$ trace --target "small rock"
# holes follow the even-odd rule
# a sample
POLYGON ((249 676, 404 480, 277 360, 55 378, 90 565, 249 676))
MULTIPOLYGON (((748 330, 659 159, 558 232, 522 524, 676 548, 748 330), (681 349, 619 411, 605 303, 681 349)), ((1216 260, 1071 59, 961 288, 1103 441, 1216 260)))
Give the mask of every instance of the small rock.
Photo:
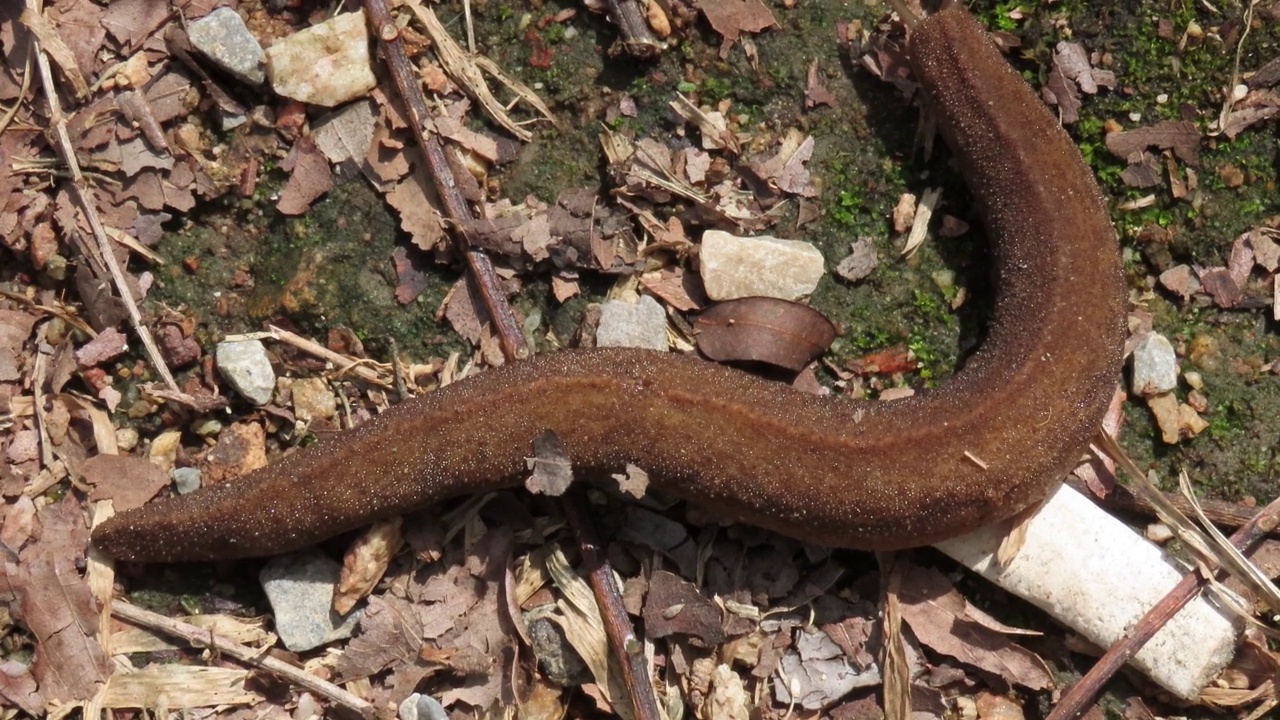
POLYGON ((643 294, 635 305, 618 299, 603 303, 595 344, 599 347, 630 347, 663 350, 668 349, 668 343, 665 312, 655 299, 643 294))
POLYGON ((1192 389, 1198 391, 1203 390, 1205 386, 1203 377, 1201 373, 1196 371, 1188 371, 1182 375, 1192 389))
POLYGON ((1007 697, 988 692, 981 692, 977 698, 978 716, 984 720, 1023 720, 1025 716, 1020 705, 1007 697))
POLYGON ((903 399, 914 396, 915 390, 910 387, 890 387, 880 392, 879 401, 887 401, 903 399))
POLYGON ((190 426, 190 430, 201 437, 211 438, 215 438, 221 433, 224 428, 223 423, 211 415, 195 419, 190 426))
POLYGON ((198 468, 190 467, 174 468, 171 474, 175 489, 179 495, 183 495, 188 494, 198 489, 201 485, 202 473, 198 468))
POLYGON ((364 14, 357 12, 337 15, 329 20, 279 40, 266 50, 267 74, 276 93, 306 103, 332 107, 363 96, 377 85, 370 63, 369 46, 364 14))
POLYGON ((362 610, 355 611, 343 617, 332 610, 335 588, 341 573, 340 564, 316 552, 310 551, 275 557, 260 571, 259 578, 275 616, 275 628, 286 648, 294 652, 303 652, 351 635, 362 614, 362 610))
POLYGON ((1147 397, 1147 403, 1161 431, 1162 440, 1167 444, 1176 444, 1182 439, 1194 438, 1209 426, 1191 406, 1178 402, 1173 393, 1169 392, 1147 397))
POLYGON ((870 238, 862 238, 850 244, 851 254, 840 261, 836 269, 836 274, 850 282, 857 282, 864 279, 872 273, 878 265, 879 259, 874 243, 870 238))
POLYGON ((275 374, 272 368, 264 345, 258 340, 219 342, 215 352, 215 359, 220 373, 237 392, 255 405, 263 405, 270 401, 275 385, 275 374))
POLYGON ((105 329, 95 338, 86 343, 73 353, 79 368, 85 368, 96 366, 109 361, 129 350, 128 338, 113 327, 105 329))
POLYGON ((188 24, 188 35, 193 46, 216 65, 240 81, 253 86, 261 85, 265 79, 265 55, 263 49, 247 28, 242 18, 230 7, 222 7, 203 17, 188 24))
POLYGON ((199 344, 194 338, 185 336, 178 325, 167 323, 160 326, 155 332, 155 338, 160 347, 161 352, 172 368, 181 368, 191 364, 201 357, 202 350, 199 344))
POLYGON ((551 682, 567 687, 586 682, 590 677, 590 670, 581 657, 565 637, 565 629, 544 615, 530 618, 526 612, 526 620, 530 644, 542 672, 551 682))
POLYGON ((448 720, 449 716, 439 702, 430 696, 413 693, 402 702, 398 707, 397 715, 400 720, 448 720))
POLYGON ((1132 389, 1135 394, 1148 397, 1171 391, 1176 388, 1178 375, 1176 353, 1171 343, 1159 333, 1151 332, 1134 348, 1133 361, 1132 389))
POLYGON ((1168 543, 1174 538, 1174 533, 1168 525, 1162 522, 1155 522, 1147 525, 1144 533, 1146 538, 1152 542, 1161 545, 1168 543))
POLYGON ((301 421, 333 418, 337 412, 337 404, 335 395, 327 382, 320 378, 302 378, 294 381, 291 388, 294 411, 297 418, 301 421))
POLYGON ((132 450, 138 445, 140 438, 139 432, 135 428, 129 427, 116 429, 116 442, 119 450, 127 452, 132 450))
POLYGON ((769 236, 738 237, 724 231, 708 230, 703 235, 700 255, 701 273, 708 296, 717 301, 753 296, 764 296, 797 301, 813 291, 825 271, 821 252, 807 242, 781 239, 769 236))
POLYGON ((976 702, 973 698, 961 695, 954 699, 958 720, 977 720, 978 716, 976 702))

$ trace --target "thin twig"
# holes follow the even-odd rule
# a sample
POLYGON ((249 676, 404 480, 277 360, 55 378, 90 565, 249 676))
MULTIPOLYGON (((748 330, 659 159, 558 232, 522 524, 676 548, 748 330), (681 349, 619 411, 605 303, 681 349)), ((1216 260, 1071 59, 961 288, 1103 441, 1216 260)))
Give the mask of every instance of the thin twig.
MULTIPOLYGON (((1068 689, 1046 720, 1075 720, 1108 682, 1167 622, 1200 593, 1208 580, 1197 571, 1185 575, 1178 584, 1137 623, 1125 638, 1112 646, 1077 683, 1068 689)), ((1246 553, 1280 525, 1280 497, 1241 526, 1230 538, 1231 544, 1246 553)))
POLYGON ((464 0, 463 4, 468 45, 468 51, 472 54, 477 53, 477 47, 475 39, 474 27, 471 10, 471 0, 464 0))
POLYGON ((637 720, 659 720, 663 717, 659 711, 642 644, 638 639, 624 607, 614 571, 605 557, 595 525, 588 510, 579 486, 572 487, 563 499, 563 506, 570 524, 575 530, 588 579, 599 608, 610 647, 619 663, 637 720))
POLYGON ((237 659, 248 665, 269 671, 292 683, 353 711, 364 718, 373 718, 377 715, 375 706, 338 686, 270 655, 262 648, 251 648, 215 634, 208 630, 149 611, 116 599, 111 606, 112 613, 115 617, 139 626, 156 630, 183 640, 195 648, 206 648, 237 659))
POLYGON ((393 387, 392 381, 385 377, 390 370, 390 366, 367 360, 357 360, 333 351, 321 344, 275 325, 268 325, 268 336, 277 341, 287 344, 332 364, 342 373, 348 373, 370 383, 388 389, 393 387))
POLYGON ((22 83, 16 98, 12 107, 5 111, 4 115, 0 120, 0 133, 4 132, 17 114, 30 87, 32 57, 32 53, 28 53, 22 73, 22 83))
POLYGON ((476 281, 489 318, 493 323, 507 360, 524 358, 529 352, 522 330, 516 320, 487 255, 471 247, 466 234, 475 219, 457 185, 444 154, 443 148, 435 135, 427 132, 430 117, 420 85, 413 74, 399 29, 391 16, 384 0, 364 0, 365 8, 406 110, 408 121, 426 161, 431 178, 444 207, 444 211, 463 247, 463 254, 472 278, 476 281))
MULTIPOLYGON (((73 194, 89 224, 101 255, 111 275, 116 288, 128 312, 131 323, 143 345, 155 370, 170 391, 181 392, 142 318, 138 307, 129 289, 123 272, 115 258, 112 246, 92 200, 67 131, 66 122, 54 84, 50 66, 38 40, 32 35, 32 47, 50 114, 49 119, 57 141, 56 145, 59 155, 71 174, 73 194)), ((32 13, 40 13, 38 0, 28 0, 28 7, 32 13)))
POLYGON ((37 348, 32 381, 32 390, 37 433, 39 440, 41 460, 41 468, 46 470, 52 467, 54 459, 45 406, 44 386, 49 366, 49 360, 53 354, 52 347, 47 344, 46 339, 49 323, 42 323, 37 334, 37 348))
POLYGON ((1095 445, 1103 450, 1129 475, 1132 487, 1153 504, 1161 518, 1199 561, 1208 565, 1219 565, 1232 575, 1247 589, 1274 611, 1280 612, 1280 589, 1255 567, 1219 534, 1214 535, 1203 530, 1165 499, 1163 495, 1148 477, 1124 451, 1112 435, 1104 430, 1097 434, 1095 445))
MULTIPOLYGON (((1150 503, 1123 486, 1117 484, 1106 497, 1099 497, 1082 481, 1073 476, 1068 478, 1067 484, 1087 497, 1096 504, 1108 510, 1132 513, 1151 518, 1159 518, 1156 510, 1150 503)), ((1201 498, 1200 502, 1206 515, 1214 524, 1233 530, 1242 526, 1256 516, 1259 510, 1256 506, 1251 506, 1233 502, 1201 498)), ((1179 493, 1162 493, 1169 502, 1184 513, 1192 513, 1193 509, 1190 502, 1179 493)))

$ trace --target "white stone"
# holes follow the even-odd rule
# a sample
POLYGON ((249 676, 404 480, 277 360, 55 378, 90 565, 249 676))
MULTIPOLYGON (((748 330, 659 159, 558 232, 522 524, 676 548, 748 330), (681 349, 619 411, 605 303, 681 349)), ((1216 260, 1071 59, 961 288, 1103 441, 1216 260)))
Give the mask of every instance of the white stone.
POLYGON ((602 307, 600 320, 596 334, 597 347, 630 347, 661 350, 668 350, 668 341, 665 312, 659 303, 650 296, 642 295, 635 304, 619 300, 607 301, 602 307))
POLYGON ((709 230, 703 234, 700 255, 700 271, 707 294, 712 300, 725 300, 753 296, 764 296, 796 301, 812 293, 824 273, 824 262, 821 252, 807 242, 781 239, 769 236, 739 237, 723 231, 709 230))
POLYGON ((339 14, 322 23, 279 40, 266 50, 267 74, 275 93, 306 103, 332 107, 365 95, 376 86, 369 51, 369 40, 363 12, 339 14))
POLYGON ((1177 387, 1177 363, 1175 350, 1169 340, 1157 333, 1151 332, 1134 348, 1133 359, 1132 391, 1137 395, 1149 397, 1172 391, 1177 387))
POLYGON ((275 375, 264 345, 258 340, 246 340, 229 342, 225 341, 218 344, 215 351, 215 360, 220 373, 237 392, 255 405, 265 405, 272 397, 275 387, 275 375))

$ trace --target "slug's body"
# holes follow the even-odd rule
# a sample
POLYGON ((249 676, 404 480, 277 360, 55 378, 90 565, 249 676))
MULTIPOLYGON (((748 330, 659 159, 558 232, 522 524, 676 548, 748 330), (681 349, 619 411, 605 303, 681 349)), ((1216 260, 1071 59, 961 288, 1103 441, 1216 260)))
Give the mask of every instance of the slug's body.
POLYGON ((996 261, 998 296, 988 339, 962 372, 943 388, 901 401, 868 403, 813 396, 695 359, 634 349, 563 352, 497 369, 403 404, 335 440, 301 451, 242 479, 123 513, 96 529, 93 542, 119 559, 150 561, 198 560, 263 555, 299 548, 360 525, 453 496, 518 484, 535 435, 550 428, 563 440, 580 476, 634 463, 648 470, 656 487, 736 519, 816 543, 867 549, 892 549, 927 544, 1009 517, 1044 497, 1079 458, 1104 413, 1118 376, 1123 327, 1123 287, 1117 243, 1092 175, 1057 122, 987 39, 984 29, 955 4, 915 26, 910 47, 913 66, 983 213, 996 261))

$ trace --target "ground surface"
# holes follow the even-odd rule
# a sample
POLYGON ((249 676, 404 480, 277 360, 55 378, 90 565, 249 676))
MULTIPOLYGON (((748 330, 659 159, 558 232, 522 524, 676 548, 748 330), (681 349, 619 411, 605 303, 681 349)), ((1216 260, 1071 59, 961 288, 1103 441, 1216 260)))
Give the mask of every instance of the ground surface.
MULTIPOLYGON (((885 11, 862 3, 767 4, 778 26, 748 38, 753 61, 739 42, 720 54, 722 37, 693 8, 669 7, 679 26, 671 47, 651 62, 609 56, 617 32, 604 18, 567 3, 528 6, 491 1, 474 7, 477 49, 542 95, 561 125, 541 124, 508 163, 488 170, 486 199, 553 203, 567 189, 589 188, 607 205, 617 176, 599 149, 604 130, 637 138, 700 137, 668 108, 678 92, 730 117, 733 129, 748 135, 742 158, 767 158, 790 129, 812 138, 812 198, 783 193, 770 233, 814 242, 833 269, 857 239, 869 238, 880 258, 870 276, 852 284, 828 272, 810 301, 842 330, 817 373, 820 381, 873 394, 888 386, 924 388, 944 381, 978 339, 991 285, 979 230, 929 241, 910 260, 897 257, 904 239, 890 221, 902 193, 943 187, 942 213, 978 226, 962 183, 940 154, 925 161, 916 139, 917 113, 898 87, 874 76, 861 61, 864 48, 882 65, 888 56, 870 39, 885 11), (847 374, 849 363, 883 352, 916 361, 910 372, 865 376, 847 374), (814 76, 832 102, 807 109, 815 63, 814 76)), ((1121 9, 1086 3, 983 3, 973 9, 985 24, 1020 40, 1012 61, 1035 87, 1047 81, 1059 40, 1082 42, 1098 69, 1115 72, 1115 86, 1085 97, 1071 129, 1109 199, 1125 254, 1135 330, 1152 329, 1173 342, 1184 374, 1174 395, 1205 422, 1186 426, 1179 443, 1166 443, 1147 403, 1133 398, 1123 405, 1123 447, 1167 481, 1184 469, 1205 495, 1261 505, 1276 497, 1280 467, 1280 326, 1275 318, 1275 266, 1242 262, 1241 236, 1280 225, 1280 147, 1274 121, 1260 121, 1231 138, 1211 131, 1229 88, 1280 55, 1280 6, 1138 5, 1121 9), (1134 171, 1107 149, 1107 132, 1191 120, 1198 158, 1152 147, 1153 185, 1134 187, 1134 171), (1189 275, 1231 266, 1235 292, 1211 281, 1181 296, 1174 279, 1183 265, 1189 275)), ((429 364, 457 352, 464 363, 476 351, 439 312, 462 266, 424 261, 410 274, 392 253, 417 253, 395 213, 358 173, 294 217, 275 209, 291 175, 283 160, 308 129, 284 127, 291 108, 278 98, 237 89, 241 103, 268 110, 275 122, 227 132, 211 130, 214 111, 198 83, 183 112, 164 125, 172 142, 179 126, 196 126, 200 149, 238 180, 256 163, 248 193, 228 186, 163 222, 163 232, 147 240, 166 265, 131 258, 125 271, 155 278, 141 310, 155 326, 162 317, 195 340, 204 358, 174 369, 182 385, 230 399, 229 411, 198 412, 164 405, 142 391, 157 378, 139 344, 106 361, 73 363, 55 394, 76 393, 110 412, 110 425, 137 430, 132 453, 141 456, 165 430, 180 432, 169 463, 232 475, 290 444, 294 405, 259 412, 216 383, 208 357, 226 334, 260 331, 270 319, 347 352, 360 341, 369 358, 429 364), (240 425, 265 427, 239 448, 240 425), (396 294, 410 284, 417 291, 407 303, 396 294)), ((715 531, 700 514, 660 552, 644 534, 660 520, 614 504, 600 511, 625 530, 611 555, 627 582, 629 609, 640 615, 645 591, 679 599, 690 587, 653 570, 664 564, 709 597, 772 609, 813 603, 816 618, 758 622, 747 613, 675 630, 662 650, 668 681, 696 706, 707 692, 707 657, 732 665, 770 717, 787 712, 767 682, 778 667, 815 673, 818 650, 787 655, 820 627, 857 666, 872 624, 877 587, 867 556, 816 550, 747 530, 715 531)), ((402 601, 460 594, 474 599, 453 611, 451 632, 418 634, 454 654, 486 637, 500 614, 493 594, 508 552, 544 568, 539 539, 559 527, 554 508, 521 495, 502 496, 481 515, 426 525, 468 541, 410 540, 423 557, 443 556, 448 588, 397 564, 379 589, 361 638, 373 638, 402 601), (495 538, 506 522, 518 530, 495 538)), ((921 707, 958 693, 994 716, 1001 710, 1036 716, 1052 704, 1049 686, 1085 670, 1089 662, 1033 610, 967 578, 959 590, 1010 624, 1039 626, 1049 634, 1023 643, 1038 655, 1032 668, 1001 673, 925 641, 925 660, 934 672, 921 707)), ((16 375, 0 378, 0 399, 13 400, 1 437, 8 518, 18 518, 23 492, 48 500, 80 497, 29 448, 35 348, 34 335, 11 332, 1 337, 18 358, 16 375)), ((235 567, 132 568, 122 582, 133 601, 166 611, 266 610, 248 564, 235 567)), ((534 343, 545 350, 569 342, 591 303, 600 301, 616 280, 585 270, 577 274, 523 269, 512 301, 534 343), (575 284, 582 294, 558 303, 557 282, 575 284)), ((70 241, 55 239, 56 252, 42 250, 35 233, 9 233, 0 252, 0 282, 11 295, 2 309, 48 321, 38 308, 64 299, 73 314, 92 303, 49 255, 76 262, 70 241)), ((459 712, 496 701, 496 683, 459 659, 425 658, 411 645, 397 671, 351 661, 337 675, 374 678, 366 697, 385 704, 428 675, 459 712)), ((28 607, 5 618, 5 653, 28 665, 47 701, 85 699, 72 690, 54 690, 37 662, 43 636, 28 607)), ((32 129, 47 118, 35 79, 0 154, 12 169, 28 156, 55 157, 32 129)), ((247 1, 238 9, 263 41, 320 20, 329 8, 306 5, 277 12, 247 1)), ((589 716, 600 701, 589 673, 544 666, 533 686, 588 685, 586 693, 545 690, 577 716, 589 716)), ((875 686, 843 695, 821 686, 800 703, 806 713, 875 717, 875 686)), ((662 221, 679 216, 690 238, 701 230, 686 202, 649 197, 640 202, 662 221)), ((56 198, 66 179, 31 171, 1 189, 56 198)), ((96 445, 71 410, 81 449, 55 453, 77 479, 96 445)), ((323 366, 305 356, 273 349, 280 375, 323 376, 323 366)), ((1135 718, 1134 689, 1120 681, 1100 707, 1135 718)), ((88 60, 90 81, 126 55, 111 35, 101 56, 88 60)), ((461 8, 447 4, 436 11, 455 38, 465 37, 461 8)), ((83 346, 88 337, 59 324, 42 341, 83 346)), ((552 591, 541 585, 524 600, 526 610, 552 606, 552 591)), ((7 568, 13 588, 35 562, 25 555, 7 568)), ((55 28, 78 24, 65 2, 53 5, 55 28)), ((364 407, 363 385, 334 383, 358 407, 364 407)), ((5 542, 15 551, 28 541, 7 518, 5 542)), ((1280 105, 1262 86, 1251 97, 1263 109, 1280 105)), ((11 18, 4 18, 6 54, 15 57, 11 18)), ((495 132, 473 107, 471 127, 495 132)), ((164 45, 145 45, 158 68, 164 45)), ((945 579, 920 569, 922 583, 945 579)), ((85 545, 58 550, 68 560, 85 545)), ((305 108, 312 125, 324 110, 305 108)), ((655 260, 677 268, 676 254, 655 260)), ((644 612, 652 636, 659 620, 644 612)), ((319 435, 340 420, 312 426, 319 435)))

